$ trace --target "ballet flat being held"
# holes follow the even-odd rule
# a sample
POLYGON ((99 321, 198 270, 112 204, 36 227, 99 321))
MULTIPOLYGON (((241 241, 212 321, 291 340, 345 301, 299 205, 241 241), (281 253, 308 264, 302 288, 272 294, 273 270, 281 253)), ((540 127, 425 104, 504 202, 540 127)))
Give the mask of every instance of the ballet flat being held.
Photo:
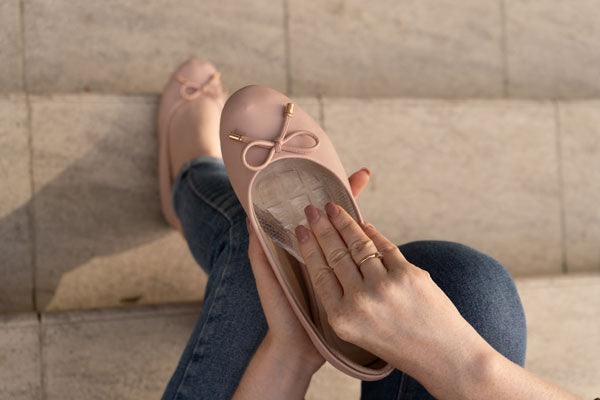
MULTIPOLYGON (((327 203, 326 214, 310 205, 305 210, 310 229, 300 225, 296 229, 299 248, 305 261, 311 281, 326 310, 330 324, 338 336, 371 352, 417 380, 435 397, 441 399, 574 399, 577 398, 529 373, 494 350, 464 319, 450 300, 425 271, 407 261, 397 247, 368 223, 361 227, 345 210, 333 203, 327 203)), ((312 374, 324 363, 295 317, 275 279, 255 237, 251 232, 249 255, 256 278, 258 290, 269 326, 269 332, 250 363, 233 399, 303 398, 312 374)))

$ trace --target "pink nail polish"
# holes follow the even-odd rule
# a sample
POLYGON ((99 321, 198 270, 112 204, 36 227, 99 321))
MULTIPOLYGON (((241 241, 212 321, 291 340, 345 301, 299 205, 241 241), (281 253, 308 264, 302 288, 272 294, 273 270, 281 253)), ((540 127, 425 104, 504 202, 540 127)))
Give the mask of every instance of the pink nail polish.
POLYGON ((320 216, 320 212, 317 208, 312 205, 308 205, 304 210, 306 215, 309 222, 314 222, 318 220, 320 216))
POLYGON ((298 225, 295 229, 295 233, 297 238, 300 242, 305 242, 308 238, 308 230, 302 225, 298 225))
POLYGON ((338 215, 339 214, 339 210, 337 206, 332 202, 328 202, 325 206, 326 213, 331 217, 334 217, 338 215))

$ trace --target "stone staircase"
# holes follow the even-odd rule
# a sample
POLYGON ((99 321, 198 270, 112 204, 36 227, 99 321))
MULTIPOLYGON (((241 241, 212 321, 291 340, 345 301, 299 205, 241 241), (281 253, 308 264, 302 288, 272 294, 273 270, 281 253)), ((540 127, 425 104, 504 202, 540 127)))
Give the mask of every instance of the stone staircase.
MULTIPOLYGON (((371 183, 358 200, 365 217, 397 243, 421 239, 458 240, 498 258, 517 279, 529 322, 528 368, 588 399, 600 393, 600 69, 599 0, 545 0, 381 1, 367 3, 356 0, 260 0, 235 2, 116 0, 77 3, 64 0, 3 0, 0 9, 0 399, 146 399, 159 397, 200 311, 206 277, 190 255, 184 240, 167 228, 160 214, 156 184, 156 109, 159 93, 173 67, 193 55, 213 60, 231 92, 249 83, 264 84, 288 93, 320 123, 330 135, 348 172, 367 165, 372 171, 371 183)), ((308 399, 358 398, 358 382, 326 367, 315 377, 308 399)))

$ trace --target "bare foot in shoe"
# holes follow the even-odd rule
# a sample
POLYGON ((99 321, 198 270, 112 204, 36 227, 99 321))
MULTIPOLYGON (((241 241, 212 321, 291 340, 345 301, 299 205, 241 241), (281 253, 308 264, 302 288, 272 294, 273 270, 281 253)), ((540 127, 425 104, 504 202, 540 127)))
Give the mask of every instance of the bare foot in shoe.
POLYGON ((198 157, 206 155, 222 159, 219 134, 219 126, 221 113, 225 99, 224 94, 216 98, 209 96, 201 96, 194 100, 183 104, 172 117, 170 133, 168 139, 171 178, 174 179, 185 163, 198 157))
POLYGON ((172 205, 172 186, 175 178, 185 163, 201 156, 210 156, 221 158, 219 132, 220 116, 227 94, 219 79, 219 74, 214 66, 209 62, 197 59, 190 59, 178 67, 169 79, 162 94, 158 112, 158 174, 161 208, 166 221, 175 229, 182 230, 172 205))

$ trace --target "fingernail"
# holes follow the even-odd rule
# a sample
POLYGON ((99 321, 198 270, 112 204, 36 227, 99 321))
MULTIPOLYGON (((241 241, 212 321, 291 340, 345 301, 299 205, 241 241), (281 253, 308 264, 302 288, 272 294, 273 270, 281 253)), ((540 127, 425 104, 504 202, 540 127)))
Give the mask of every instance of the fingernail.
POLYGON ((375 229, 375 227, 370 223, 365 221, 360 224, 363 229, 363 230, 368 229, 375 229))
POLYGON ((306 215, 309 222, 314 222, 318 220, 320 216, 320 212, 317 208, 312 205, 308 205, 304 210, 306 215))
POLYGON ((326 213, 331 217, 334 217, 338 215, 339 214, 339 210, 337 206, 332 202, 328 202, 325 206, 326 213))
POLYGON ((300 242, 305 242, 308 238, 308 230, 302 225, 298 225, 295 229, 295 233, 297 238, 300 242))
POLYGON ((361 169, 364 171, 370 176, 371 172, 368 168, 364 167, 361 169))

